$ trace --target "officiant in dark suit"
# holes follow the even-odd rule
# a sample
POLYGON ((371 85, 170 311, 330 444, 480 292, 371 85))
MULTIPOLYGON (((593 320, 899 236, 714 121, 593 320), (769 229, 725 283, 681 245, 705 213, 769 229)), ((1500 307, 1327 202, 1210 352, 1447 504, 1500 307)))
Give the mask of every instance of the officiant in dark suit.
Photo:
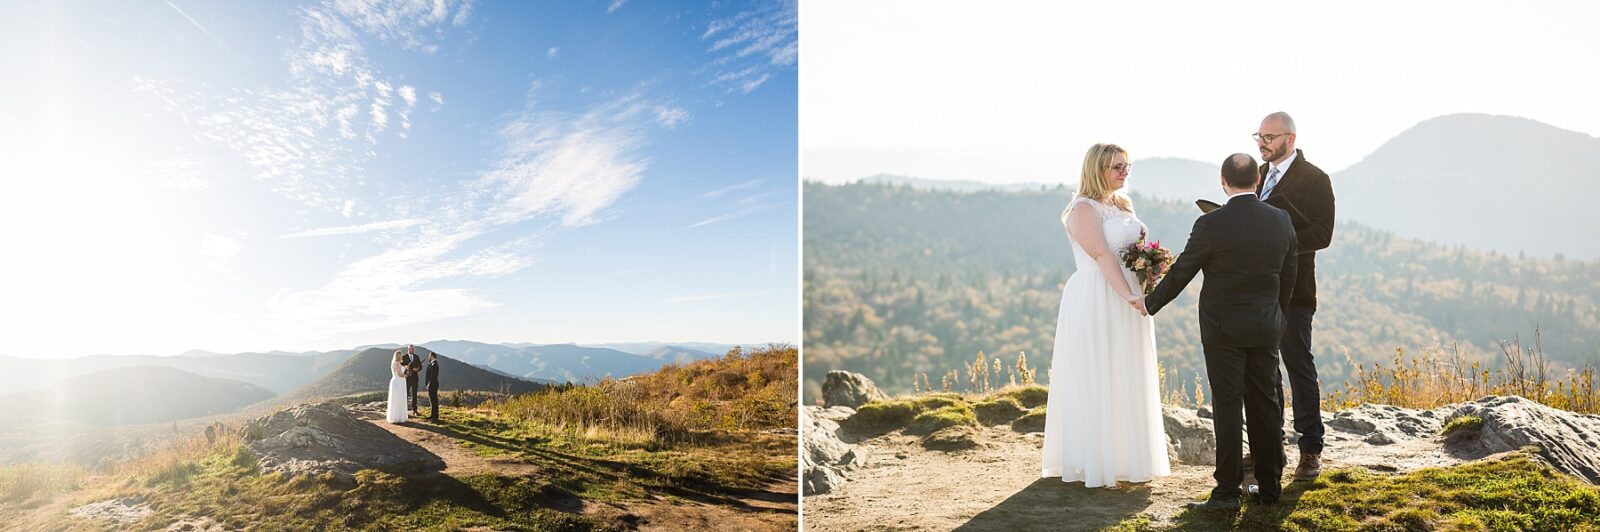
POLYGON ((425 376, 424 380, 430 402, 430 413, 429 420, 435 422, 439 421, 438 414, 439 404, 438 393, 439 383, 438 379, 439 367, 437 353, 430 351, 427 364, 425 368, 425 376))
POLYGON ((1283 461, 1283 409, 1277 348, 1287 326, 1283 309, 1289 305, 1297 270, 1296 235, 1289 213, 1261 202, 1254 191, 1259 181, 1253 158, 1243 153, 1230 156, 1222 165, 1221 185, 1229 197, 1226 204, 1198 218, 1182 251, 1165 277, 1145 299, 1133 301, 1136 307, 1153 315, 1175 298, 1200 271, 1206 274, 1199 300, 1198 314, 1206 371, 1211 386, 1216 444, 1215 486, 1207 503, 1191 503, 1191 508, 1207 510, 1239 509, 1244 471, 1242 460, 1243 425, 1247 425, 1257 484, 1248 493, 1269 504, 1280 498, 1283 461))
POLYGON ((1315 271, 1315 253, 1330 245, 1334 226, 1335 204, 1331 182, 1327 174, 1307 160, 1303 152, 1295 148, 1296 132, 1294 120, 1285 112, 1276 112, 1265 117, 1254 137, 1264 161, 1257 170, 1262 180, 1256 189, 1262 201, 1291 210, 1298 247, 1297 280, 1286 310, 1288 329, 1281 341, 1281 355, 1291 388, 1295 431, 1299 433, 1300 460, 1293 477, 1298 480, 1313 480, 1320 474, 1325 430, 1320 415, 1320 386, 1312 348, 1313 317, 1317 306, 1315 271))
POLYGON ((407 344, 407 352, 402 362, 406 367, 405 371, 406 391, 408 399, 408 406, 413 416, 420 416, 417 401, 419 372, 421 368, 421 359, 415 352, 413 345, 407 344))

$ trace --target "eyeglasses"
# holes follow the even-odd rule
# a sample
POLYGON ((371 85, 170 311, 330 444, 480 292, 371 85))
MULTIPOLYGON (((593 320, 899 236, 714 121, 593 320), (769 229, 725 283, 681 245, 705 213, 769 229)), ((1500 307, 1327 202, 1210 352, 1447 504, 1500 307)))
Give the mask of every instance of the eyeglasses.
POLYGON ((1276 134, 1263 134, 1258 132, 1251 135, 1253 139, 1259 142, 1271 143, 1278 138, 1289 134, 1288 133, 1276 134))
POLYGON ((1130 163, 1126 163, 1124 164, 1117 164, 1110 166, 1110 168, 1119 172, 1127 171, 1131 171, 1133 165, 1130 163))

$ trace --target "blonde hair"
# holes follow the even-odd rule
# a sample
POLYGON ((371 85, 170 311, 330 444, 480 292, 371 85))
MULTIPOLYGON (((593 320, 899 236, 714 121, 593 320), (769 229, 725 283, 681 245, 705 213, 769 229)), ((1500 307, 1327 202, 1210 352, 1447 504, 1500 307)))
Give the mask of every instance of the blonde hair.
POLYGON ((396 350, 393 358, 392 362, 398 363, 402 361, 404 354, 404 350, 396 350))
POLYGON ((1131 160, 1128 151, 1114 144, 1101 143, 1091 146, 1085 156, 1079 181, 1077 196, 1085 197, 1102 202, 1108 202, 1125 211, 1132 211, 1131 203, 1127 196, 1110 190, 1104 178, 1104 171, 1110 168, 1115 155, 1120 154, 1131 160))

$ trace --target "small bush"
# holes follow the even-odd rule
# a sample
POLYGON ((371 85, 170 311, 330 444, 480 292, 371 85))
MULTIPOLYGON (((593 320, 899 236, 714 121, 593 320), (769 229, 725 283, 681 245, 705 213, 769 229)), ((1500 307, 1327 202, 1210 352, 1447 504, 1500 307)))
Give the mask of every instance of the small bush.
POLYGON ((1018 432, 1028 433, 1033 432, 1041 432, 1044 430, 1046 414, 1046 407, 1041 406, 1031 410, 1026 414, 1012 422, 1012 429, 1018 432))
POLYGON ((1004 395, 991 400, 977 403, 972 406, 979 422, 987 426, 999 425, 1010 422, 1024 415, 1027 411, 1014 396, 1004 395))
POLYGON ((863 405, 856 413, 845 419, 840 424, 842 429, 860 434, 873 435, 882 434, 899 428, 910 422, 919 410, 917 405, 911 401, 901 400, 877 401, 863 405))
POLYGON ((943 428, 961 425, 975 426, 978 424, 976 416, 971 408, 963 404, 958 404, 920 413, 906 426, 905 433, 909 434, 922 435, 930 434, 943 428))
POLYGON ((1463 415, 1450 420, 1442 429, 1442 434, 1447 437, 1454 436, 1459 434, 1463 436, 1474 435, 1480 432, 1482 428, 1483 422, 1479 416, 1469 415, 1463 415))
POLYGON ((1040 385, 1034 385, 1019 387, 1001 392, 1001 395, 1015 398, 1025 408, 1032 409, 1046 405, 1049 391, 1047 387, 1040 385))

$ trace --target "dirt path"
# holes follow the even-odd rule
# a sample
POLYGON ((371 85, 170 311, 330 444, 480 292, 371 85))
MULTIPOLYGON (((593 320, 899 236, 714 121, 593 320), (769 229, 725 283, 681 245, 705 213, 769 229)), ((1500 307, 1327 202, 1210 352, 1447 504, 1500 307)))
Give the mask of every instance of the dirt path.
POLYGON ((1120 491, 1084 488, 1081 484, 1039 478, 1037 466, 1042 442, 1042 434, 1020 434, 1003 427, 983 430, 977 439, 985 446, 955 453, 923 450, 916 437, 892 434, 863 442, 855 447, 858 455, 865 454, 865 467, 851 472, 850 479, 829 493, 805 499, 806 529, 810 531, 903 530, 1098 530, 1142 513, 1161 523, 1180 513, 1185 503, 1204 497, 1213 484, 1211 467, 1176 466, 1170 476, 1120 491))
POLYGON ((490 473, 507 476, 531 476, 540 474, 543 470, 537 466, 516 460, 481 456, 461 444, 459 439, 448 429, 423 419, 413 419, 401 424, 386 423, 380 416, 362 415, 364 419, 407 441, 414 443, 442 459, 446 466, 440 473, 458 478, 475 474, 490 473))
MULTIPOLYGON (((702 502, 656 498, 644 501, 608 502, 582 501, 581 514, 610 522, 618 523, 631 530, 734 530, 763 531, 796 530, 798 520, 798 482, 790 479, 772 483, 759 490, 736 494, 716 504, 702 502)), ((530 476, 543 474, 543 469, 535 465, 509 459, 483 457, 463 445, 453 431, 422 419, 413 419, 401 424, 384 423, 381 414, 357 410, 357 414, 367 421, 405 440, 416 444, 442 459, 446 466, 440 473, 458 478, 469 475, 487 473, 509 476, 530 476)))

